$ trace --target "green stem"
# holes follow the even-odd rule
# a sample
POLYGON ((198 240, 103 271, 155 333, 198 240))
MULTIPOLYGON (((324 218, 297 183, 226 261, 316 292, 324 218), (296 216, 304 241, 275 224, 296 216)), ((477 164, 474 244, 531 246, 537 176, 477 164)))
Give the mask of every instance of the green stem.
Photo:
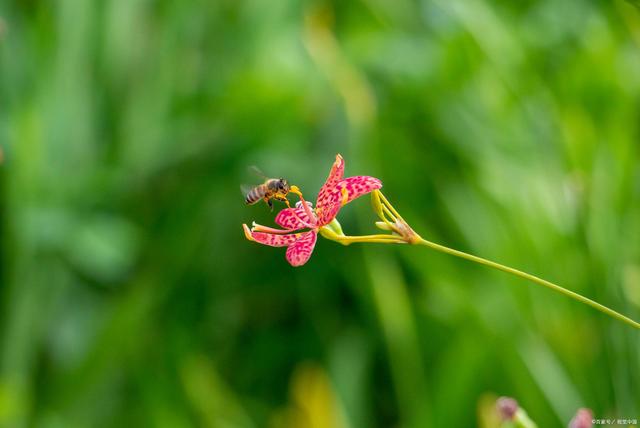
POLYGON ((516 413, 514 420, 516 428, 537 428, 537 425, 533 422, 524 409, 519 408, 516 413))
POLYGON ((375 235, 369 235, 365 236, 345 236, 337 238, 334 240, 344 245, 348 245, 352 243, 390 243, 405 244, 407 243, 399 239, 391 238, 383 238, 381 234, 379 238, 375 235))
POLYGON ((479 257, 453 249, 419 238, 414 241, 414 243, 426 246, 441 252, 472 261, 528 280, 565 295, 575 300, 588 305, 603 313, 622 321, 640 330, 640 323, 633 320, 603 305, 581 295, 553 283, 532 275, 504 265, 479 257))
POLYGON ((334 220, 334 224, 325 226, 319 229, 319 233, 327 239, 335 241, 343 245, 348 245, 352 243, 407 243, 402 238, 387 234, 382 234, 358 236, 349 236, 342 234, 342 230, 338 222, 334 220), (334 232, 337 227, 340 233, 334 232))

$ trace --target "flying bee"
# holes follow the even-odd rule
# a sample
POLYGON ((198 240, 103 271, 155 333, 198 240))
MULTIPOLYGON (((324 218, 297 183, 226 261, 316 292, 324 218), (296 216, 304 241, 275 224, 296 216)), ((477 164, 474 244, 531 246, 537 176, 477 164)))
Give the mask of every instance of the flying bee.
POLYGON ((257 204, 260 200, 264 200, 273 212, 273 199, 285 202, 288 206, 289 203, 286 197, 291 188, 287 180, 283 178, 267 178, 259 169, 252 167, 253 172, 263 177, 265 182, 256 186, 249 187, 243 186, 242 190, 245 194, 245 203, 249 205, 257 204))
POLYGON ((252 205, 262 200, 264 200, 273 212, 273 204, 272 200, 274 199, 288 203, 286 196, 290 189, 290 187, 286 179, 282 178, 270 178, 263 183, 252 188, 246 193, 245 200, 245 204, 252 205))

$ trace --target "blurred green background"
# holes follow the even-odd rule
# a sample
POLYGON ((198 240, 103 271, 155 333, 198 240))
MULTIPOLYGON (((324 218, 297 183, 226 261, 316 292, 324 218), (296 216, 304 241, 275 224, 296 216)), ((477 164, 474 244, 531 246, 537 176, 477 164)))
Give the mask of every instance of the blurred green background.
MULTIPOLYGON (((0 421, 1 427, 254 427, 285 428, 488 427, 479 417, 499 394, 514 396, 541 427, 564 426, 581 405, 592 408, 596 417, 640 418, 640 335, 632 328, 546 289, 422 247, 367 245, 342 246, 320 238, 310 262, 297 269, 286 264, 283 250, 246 242, 240 224, 254 221, 273 226, 273 217, 264 204, 246 207, 239 189, 250 164, 298 184, 312 201, 338 152, 346 158, 346 175, 368 174, 381 178, 387 196, 411 225, 426 238, 531 272, 593 298, 637 320, 640 313, 640 12, 626 1, 546 0, 394 0, 325 1, 1 0, 0 5, 0 142, 1 146, 0 421)), ((348 234, 374 233, 374 217, 367 197, 342 209, 339 220, 348 234)))

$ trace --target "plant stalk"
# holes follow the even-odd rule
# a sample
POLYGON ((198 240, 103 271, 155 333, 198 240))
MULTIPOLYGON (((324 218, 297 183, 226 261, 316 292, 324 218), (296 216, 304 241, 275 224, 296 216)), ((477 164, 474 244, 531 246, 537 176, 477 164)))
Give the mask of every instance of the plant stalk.
POLYGON ((495 262, 441 245, 424 239, 420 237, 412 243, 426 246, 438 251, 481 264, 525 279, 553 290, 582 303, 586 304, 603 313, 619 320, 637 329, 640 329, 640 323, 637 322, 601 304, 570 290, 564 288, 551 282, 521 271, 495 262))

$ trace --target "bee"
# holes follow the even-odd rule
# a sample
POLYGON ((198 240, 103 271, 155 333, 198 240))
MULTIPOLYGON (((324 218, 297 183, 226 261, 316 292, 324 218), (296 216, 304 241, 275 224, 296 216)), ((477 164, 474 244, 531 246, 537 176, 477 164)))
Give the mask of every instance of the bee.
POLYGON ((291 189, 291 187, 286 179, 282 178, 267 178, 259 169, 252 167, 253 172, 263 177, 265 182, 256 186, 248 187, 244 185, 242 189, 245 195, 245 203, 250 206, 257 203, 263 199, 273 212, 273 199, 285 202, 288 207, 289 203, 286 197, 291 189))
POLYGON ((272 211, 273 209, 273 204, 272 200, 274 199, 288 203, 286 196, 290 189, 289 183, 283 178, 270 178, 263 183, 254 187, 248 191, 245 197, 245 203, 249 205, 253 205, 261 200, 265 201, 272 211))

